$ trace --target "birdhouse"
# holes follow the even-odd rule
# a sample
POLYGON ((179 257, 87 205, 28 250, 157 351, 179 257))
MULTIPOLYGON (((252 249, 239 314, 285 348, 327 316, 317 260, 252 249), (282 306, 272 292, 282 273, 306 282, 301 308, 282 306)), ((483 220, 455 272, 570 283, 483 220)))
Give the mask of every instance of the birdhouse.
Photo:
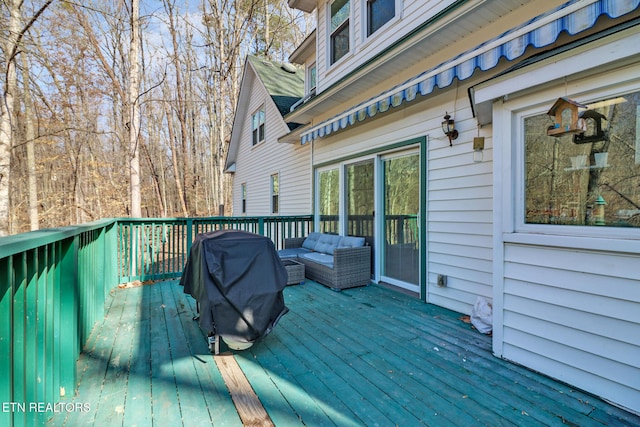
POLYGON ((584 120, 580 120, 578 108, 586 108, 586 106, 564 97, 560 97, 553 105, 547 114, 554 118, 554 124, 547 129, 547 135, 557 137, 567 134, 574 134, 586 131, 584 120))
POLYGON ((573 137, 573 142, 577 144, 590 143, 604 141, 608 139, 607 131, 603 127, 602 121, 607 119, 605 115, 593 110, 585 110, 580 113, 578 121, 580 126, 581 125, 585 127, 585 131, 579 134, 575 134, 573 137))

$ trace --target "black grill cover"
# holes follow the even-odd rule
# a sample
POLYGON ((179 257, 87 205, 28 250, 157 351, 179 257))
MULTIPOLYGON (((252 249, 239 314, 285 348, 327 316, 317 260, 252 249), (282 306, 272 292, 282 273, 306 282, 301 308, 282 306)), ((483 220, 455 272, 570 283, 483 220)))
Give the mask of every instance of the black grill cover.
POLYGON ((251 343, 268 334, 282 316, 288 312, 282 292, 287 283, 287 273, 278 256, 272 241, 264 236, 237 230, 220 230, 214 232, 196 235, 180 283, 184 288, 184 292, 194 297, 200 305, 200 325, 206 331, 213 331, 222 336, 238 342, 251 343))

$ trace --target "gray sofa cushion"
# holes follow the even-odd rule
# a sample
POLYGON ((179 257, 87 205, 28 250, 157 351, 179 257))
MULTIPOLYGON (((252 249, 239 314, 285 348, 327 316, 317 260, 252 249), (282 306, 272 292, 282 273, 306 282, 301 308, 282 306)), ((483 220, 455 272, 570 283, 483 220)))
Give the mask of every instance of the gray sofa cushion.
POLYGON ((293 259, 297 258, 298 255, 311 252, 310 250, 303 248, 290 248, 286 249, 278 250, 278 256, 282 259, 293 259))
POLYGON ((322 234, 321 235, 314 249, 316 252, 320 252, 325 254, 332 255, 334 250, 338 245, 342 237, 338 235, 322 234))
POLYGON ((333 269, 333 264, 334 260, 333 256, 325 253, 315 252, 309 252, 311 253, 300 254, 300 258, 312 261, 326 266, 333 269))
POLYGON ((314 250, 315 247, 321 235, 321 233, 316 232, 312 232, 308 234, 308 235, 305 239, 302 244, 302 247, 309 250, 314 250))
POLYGON ((365 242, 365 238, 363 237, 347 236, 343 236, 340 240, 339 245, 338 243, 338 248, 353 248, 360 247, 364 246, 365 242))

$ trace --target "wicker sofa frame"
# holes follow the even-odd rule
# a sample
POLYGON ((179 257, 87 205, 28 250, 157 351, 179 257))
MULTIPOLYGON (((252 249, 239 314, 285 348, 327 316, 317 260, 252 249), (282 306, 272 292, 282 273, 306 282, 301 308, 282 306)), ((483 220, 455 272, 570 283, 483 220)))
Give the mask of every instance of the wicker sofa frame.
MULTIPOLYGON (((371 246, 363 246, 354 248, 338 248, 334 249, 333 254, 334 263, 332 268, 327 266, 299 256, 297 260, 305 265, 305 276, 330 288, 337 291, 344 289, 369 285, 371 278, 371 246)), ((285 249, 293 249, 302 247, 305 238, 291 238, 285 240, 285 249)))

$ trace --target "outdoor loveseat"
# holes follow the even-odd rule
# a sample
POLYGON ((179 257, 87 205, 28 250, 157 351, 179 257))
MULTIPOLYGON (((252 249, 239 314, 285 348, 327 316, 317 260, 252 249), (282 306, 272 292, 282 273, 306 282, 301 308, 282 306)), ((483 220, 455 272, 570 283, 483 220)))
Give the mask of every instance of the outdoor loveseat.
POLYGON ((343 236, 313 232, 305 238, 297 238, 285 239, 285 249, 277 251, 281 259, 293 259, 305 265, 305 277, 318 282, 334 290, 339 290, 348 288, 369 285, 371 277, 371 247, 366 245, 364 237, 343 236))

